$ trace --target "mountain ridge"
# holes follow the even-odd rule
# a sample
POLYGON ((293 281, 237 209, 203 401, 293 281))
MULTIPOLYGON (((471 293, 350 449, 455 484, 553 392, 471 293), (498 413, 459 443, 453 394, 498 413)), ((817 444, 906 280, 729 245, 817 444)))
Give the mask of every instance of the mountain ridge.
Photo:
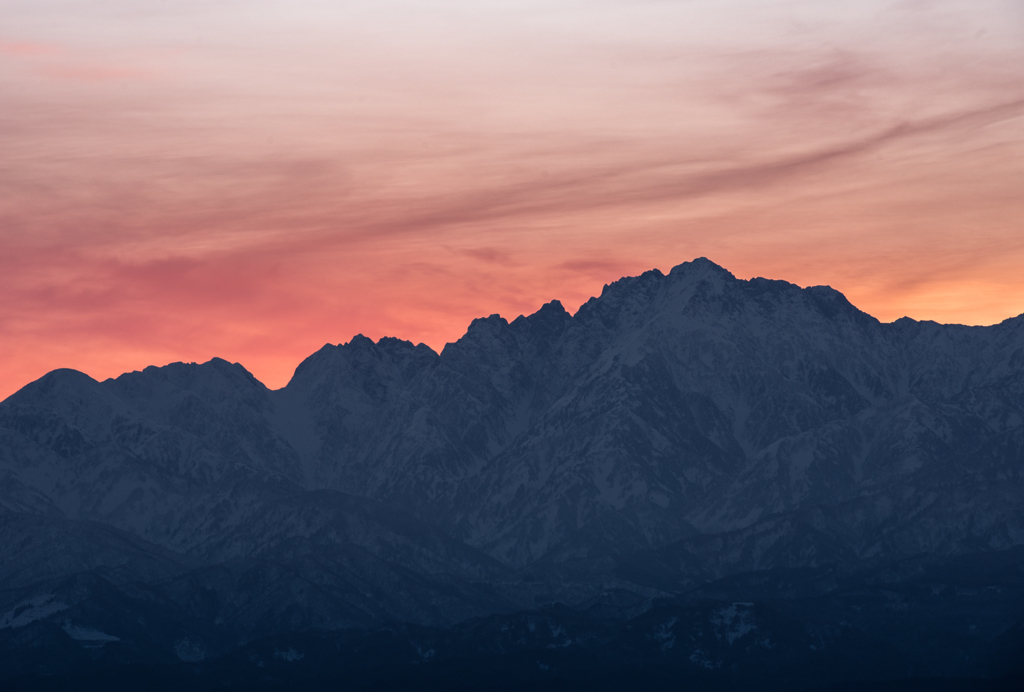
MULTIPOLYGON (((714 372, 714 360, 727 348, 752 361, 779 320, 793 334, 808 334, 803 343, 780 346, 816 350, 815 362, 800 365, 808 372, 785 371, 788 366, 757 374, 764 386, 781 391, 801 384, 804 391, 788 397, 798 416, 816 415, 820 424, 905 395, 911 386, 905 358, 921 359, 926 337, 955 341, 943 354, 946 368, 958 369, 961 390, 972 376, 958 362, 973 345, 952 340, 952 331, 967 335, 1017 327, 1016 317, 993 327, 973 328, 904 321, 882 323, 853 306, 838 292, 826 286, 801 288, 786 282, 756 278, 745 282, 703 257, 663 273, 656 269, 612 282, 571 316, 557 300, 510 322, 497 315, 473 320, 464 336, 438 351, 388 336, 375 342, 358 334, 345 344, 326 345, 300 363, 291 381, 281 390, 269 390, 242 366, 216 358, 202 364, 176 364, 125 374, 101 383, 58 369, 34 384, 44 398, 54 378, 75 379, 74 390, 92 388, 108 416, 125 401, 145 417, 161 414, 148 408, 172 395, 158 393, 173 387, 181 398, 171 424, 187 428, 197 402, 237 395, 245 420, 231 419, 231 425, 248 431, 251 439, 220 432, 220 451, 238 456, 261 457, 264 466, 307 488, 337 487, 372 496, 399 472, 344 481, 325 477, 351 470, 325 469, 316 456, 343 456, 354 441, 362 446, 360 454, 381 457, 372 440, 402 440, 402 435, 380 429, 381 407, 419 427, 434 441, 436 464, 421 464, 427 485, 457 481, 503 451, 543 417, 565 403, 564 380, 582 376, 574 391, 611 369, 656 366, 664 376, 673 366, 665 360, 664 346, 639 343, 653 331, 662 344, 696 334, 703 342, 699 354, 691 349, 686 369, 673 372, 675 390, 687 389, 689 398, 702 397, 700 379, 714 372), (833 361, 853 333, 869 346, 840 367, 833 361), (438 377, 447 378, 440 386, 459 390, 457 400, 431 401, 438 377), (888 363, 871 362, 867 350, 883 353, 888 363), (820 400, 809 408, 803 400, 817 391, 820 400), (204 377, 219 384, 220 392, 198 382, 204 377), (264 450, 239 451, 258 442, 264 450), (453 417, 441 424, 438 411, 453 417), (337 431, 353 425, 342 440, 337 431), (324 453, 324 444, 343 446, 324 453), (857 372, 841 372, 852 363, 857 372)), ((735 459, 768 453, 783 421, 771 420, 771 429, 756 430, 758 411, 720 391, 699 406, 733 416, 731 434, 721 428, 715 446, 735 459)), ((1024 358, 1018 349, 1002 367, 1007 376, 1024 358)), ((46 400, 51 413, 69 405, 46 400)), ((613 509, 623 510, 623 498, 609 500, 613 509)), ((789 421, 793 433, 804 423, 789 421)), ((20 391, 3 403, 19 401, 20 391)), ((72 444, 75 431, 62 444, 72 444)), ((947 381, 943 395, 952 394, 947 381)))
POLYGON ((825 285, 805 288, 769 279, 741 280, 703 257, 663 273, 656 269, 608 284, 571 316, 557 300, 511 322, 497 315, 473 320, 463 336, 438 351, 392 337, 327 344, 300 362, 287 386, 271 391, 242 366, 222 360, 148 368, 99 382, 72 370, 54 370, 0 403, 0 526, 12 565, 0 594, 0 611, 40 613, 39 623, 62 617, 40 605, 112 599, 134 613, 143 592, 180 631, 155 647, 227 651, 235 642, 316 627, 328 630, 405 622, 436 626, 558 602, 576 607, 617 592, 645 602, 743 575, 850 570, 862 565, 1013 551, 1024 538, 1024 315, 985 328, 900 320, 883 324, 825 285))
MULTIPOLYGON (((507 325, 548 315, 553 309, 573 319, 585 306, 598 300, 620 283, 643 279, 650 275, 666 279, 689 265, 710 266, 736 281, 764 286, 778 285, 782 289, 796 289, 821 296, 823 307, 829 303, 830 298, 836 298, 844 307, 867 317, 881 325, 936 325, 942 327, 957 327, 967 329, 986 329, 1011 323, 1024 319, 1024 313, 1009 317, 990 325, 968 325, 957 323, 943 323, 932 320, 918 320, 905 315, 890 322, 883 322, 853 305, 844 294, 828 285, 815 285, 803 287, 784 280, 753 277, 747 280, 739 279, 723 267, 704 257, 674 266, 667 275, 655 268, 634 277, 626 277, 604 285, 600 294, 589 299, 582 304, 575 314, 567 311, 558 299, 553 299, 529 315, 521 314, 510 321, 496 312, 486 317, 472 318, 466 334, 454 342, 448 342, 439 352, 423 342, 417 343, 394 336, 382 336, 376 342, 360 333, 355 334, 348 342, 326 343, 317 351, 303 359, 297 367, 296 372, 321 351, 348 347, 354 342, 368 341, 378 347, 387 344, 427 351, 436 356, 440 356, 446 348, 465 338, 476 324, 493 320, 503 321, 507 325)), ((112 381, 124 376, 139 372, 175 366, 224 364, 243 368, 247 376, 258 382, 264 384, 241 363, 214 356, 204 363, 175 361, 162 366, 148 365, 141 371, 126 371, 120 375, 102 380, 96 380, 85 373, 71 368, 58 368, 45 374, 40 380, 55 373, 66 372, 78 373, 97 383, 112 381)), ((36 384, 37 380, 27 384, 0 402, 6 401, 31 384, 36 384)), ((286 388, 296 376, 294 372, 292 378, 281 389, 286 388)))

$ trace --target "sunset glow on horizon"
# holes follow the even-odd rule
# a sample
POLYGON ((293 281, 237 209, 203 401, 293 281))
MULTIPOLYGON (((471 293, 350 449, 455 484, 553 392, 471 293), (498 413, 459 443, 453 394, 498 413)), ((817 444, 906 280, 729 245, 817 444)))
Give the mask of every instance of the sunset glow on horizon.
POLYGON ((284 386, 300 361, 325 343, 388 335, 440 348, 461 336, 472 319, 497 312, 511 320, 557 298, 572 312, 609 281, 705 256, 742 278, 761 276, 807 285, 828 284, 876 318, 990 324, 1024 313, 1024 7, 1019 0, 716 1, 625 0, 472 3, 462 0, 331 2, 314 1, 0 0, 0 399, 56 367, 76 368, 100 380, 152 364, 222 358, 241 363, 272 389, 284 386))

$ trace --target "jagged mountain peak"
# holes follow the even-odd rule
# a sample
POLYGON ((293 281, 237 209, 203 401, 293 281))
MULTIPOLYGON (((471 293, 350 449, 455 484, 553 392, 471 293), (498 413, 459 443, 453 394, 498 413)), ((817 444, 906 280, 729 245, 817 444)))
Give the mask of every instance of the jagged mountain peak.
POLYGON ((203 363, 174 362, 163 366, 148 366, 141 371, 133 371, 108 380, 117 391, 127 392, 146 383, 152 384, 160 382, 179 388, 190 389, 201 387, 233 387, 245 390, 253 388, 265 390, 265 386, 240 363, 233 363, 218 357, 214 357, 203 363))
MULTIPOLYGON (((204 364, 172 364, 98 384, 81 374, 55 372, 26 390, 43 392, 61 382, 79 394, 42 397, 37 405, 76 424, 67 407, 94 411, 84 432, 116 429, 102 422, 113 415, 145 421, 133 435, 184 436, 171 457, 201 443, 218 459, 216 477, 226 477, 232 464, 288 478, 308 489, 329 488, 405 505, 509 564, 597 549, 598 526, 636 547, 651 547, 697 525, 703 530, 738 529, 773 513, 792 511, 811 501, 847 501, 905 467, 907 474, 978 448, 987 433, 1010 434, 1023 419, 1017 397, 1023 353, 1015 328, 962 328, 906 321, 883 326, 829 286, 804 287, 761 278, 741 280, 706 258, 699 258, 664 273, 654 270, 613 282, 571 316, 557 300, 511 322, 496 314, 474 320, 461 338, 438 352, 391 336, 374 341, 360 334, 340 345, 326 345, 301 363, 287 388, 270 393, 239 365, 216 359, 204 364), (910 442, 900 442, 898 424, 912 427, 910 442), (968 411, 955 424, 949 417, 956 406, 968 411)), ((188 463, 199 469, 206 458, 194 455, 188 463)))
POLYGON ((427 359, 436 358, 438 354, 425 344, 414 344, 410 341, 388 336, 382 337, 376 342, 361 334, 356 334, 350 341, 337 344, 326 344, 299 364, 292 379, 293 382, 301 376, 306 376, 312 370, 320 370, 342 365, 350 367, 357 363, 368 364, 374 362, 400 363, 410 359, 427 359))
POLYGON ((803 289, 822 309, 828 317, 834 316, 840 312, 866 314, 857 309, 849 301, 844 294, 830 286, 824 285, 812 286, 803 289))
POLYGON ((13 395, 9 400, 18 400, 33 396, 48 395, 59 390, 68 391, 93 389, 99 385, 97 381, 88 375, 80 371, 68 368, 60 368, 49 372, 37 380, 27 385, 13 395))
MULTIPOLYGON (((102 382, 70 369, 53 371, 0 404, 0 599, 0 643, 17 639, 40 621, 71 647, 69 632, 139 642, 160 628, 149 615, 111 599, 85 612, 59 580, 108 576, 137 595, 152 589, 145 613, 180 611, 207 636, 230 630, 230 639, 405 621, 435 624, 553 601, 579 605, 613 589, 647 599, 691 590, 707 580, 754 574, 750 588, 777 574, 788 594, 793 574, 814 572, 813 597, 862 565, 1024 546, 1024 316, 988 328, 901 320, 883 325, 831 288, 762 279, 743 280, 701 257, 664 273, 654 270, 613 282, 571 316, 557 300, 510 322, 496 314, 472 321, 464 336, 440 352, 393 337, 328 344, 301 362, 287 387, 270 392, 241 366, 221 359, 148 368, 102 382), (129 612, 122 622, 91 618, 129 612)), ((914 577, 918 602, 943 610, 951 601, 914 577)), ((887 578, 877 609, 906 612, 887 578)), ((164 649, 194 657, 175 623, 164 649)))
POLYGON ((573 317, 557 299, 544 304, 537 312, 527 316, 520 315, 510 325, 513 330, 527 334, 546 346, 553 339, 558 337, 572 321, 573 317))
POLYGON ((98 382, 86 374, 72 369, 59 369, 49 372, 41 378, 27 385, 2 403, 25 410, 46 410, 63 416, 80 424, 93 424, 99 410, 99 419, 120 407, 120 401, 102 383, 98 382))
POLYGON ((705 257, 698 257, 691 261, 682 263, 673 267, 667 276, 675 279, 699 280, 713 277, 720 280, 736 280, 735 276, 725 268, 719 265, 705 257))
POLYGON ((390 352, 407 354, 413 352, 420 354, 428 354, 438 355, 430 347, 423 343, 415 344, 411 341, 405 340, 395 337, 384 336, 380 338, 376 343, 379 348, 390 352))
POLYGON ((540 309, 530 317, 538 318, 544 316, 566 316, 570 314, 568 312, 564 307, 560 300, 554 299, 549 302, 542 305, 540 309))
POLYGON ((452 351, 465 348, 467 344, 501 340, 508 329, 509 323, 505 318, 498 314, 492 314, 488 316, 473 319, 467 329, 466 333, 455 342, 446 345, 442 352, 442 356, 451 355, 452 351))

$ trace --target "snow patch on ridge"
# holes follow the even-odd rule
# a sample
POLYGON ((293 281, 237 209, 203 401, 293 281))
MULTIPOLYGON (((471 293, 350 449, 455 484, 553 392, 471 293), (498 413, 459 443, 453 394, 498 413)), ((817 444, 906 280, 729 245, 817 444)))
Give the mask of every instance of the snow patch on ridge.
POLYGON ((69 606, 62 602, 56 600, 53 594, 39 596, 23 601, 17 605, 0 619, 0 629, 22 627, 31 623, 67 609, 69 606))
POLYGON ((72 639, 79 642, 88 648, 93 648, 102 646, 108 643, 120 641, 120 638, 89 627, 75 626, 65 622, 63 629, 68 635, 72 639))

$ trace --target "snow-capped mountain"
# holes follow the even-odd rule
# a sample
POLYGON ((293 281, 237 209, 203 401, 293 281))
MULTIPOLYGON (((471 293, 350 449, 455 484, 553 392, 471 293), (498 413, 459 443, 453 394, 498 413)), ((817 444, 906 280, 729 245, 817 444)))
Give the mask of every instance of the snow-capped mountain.
POLYGON ((510 322, 497 315, 473 321, 465 335, 440 353, 393 338, 327 345, 300 364, 287 387, 271 392, 241 366, 221 360, 149 368, 100 383, 71 370, 54 371, 0 403, 0 583, 14 613, 20 603, 57 603, 55 588, 86 572, 114 586, 161 583, 159 597, 194 621, 192 639, 212 648, 217 619, 234 633, 346 627, 393 620, 438 625, 556 600, 573 605, 618 588, 648 599, 731 575, 761 570, 857 565, 906 557, 1000 551, 1024 544, 1024 315, 987 328, 910 321, 882 324, 828 287, 803 288, 781 281, 739 279, 704 258, 661 272, 655 270, 613 283, 571 315, 556 300, 510 322), (215 605, 195 606, 201 593, 216 594, 215 605))

